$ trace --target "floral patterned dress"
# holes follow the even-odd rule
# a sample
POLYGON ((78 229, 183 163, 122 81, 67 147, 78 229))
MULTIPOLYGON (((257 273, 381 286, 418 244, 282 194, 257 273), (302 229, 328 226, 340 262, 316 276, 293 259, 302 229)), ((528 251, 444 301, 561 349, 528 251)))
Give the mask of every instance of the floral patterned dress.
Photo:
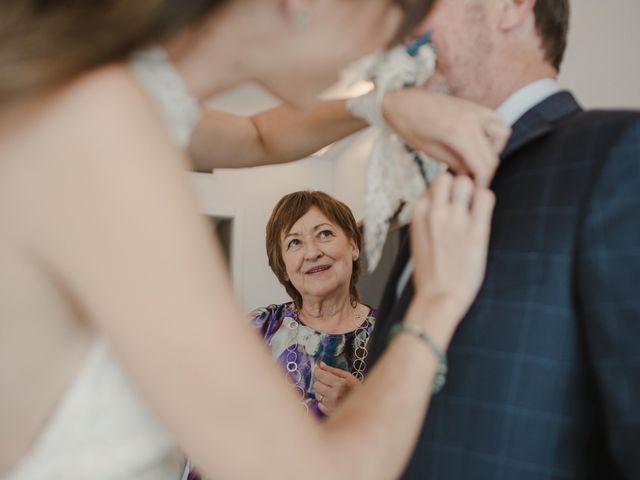
POLYGON ((367 317, 357 324, 354 321, 354 330, 344 334, 331 334, 319 332, 305 325, 300 319, 293 303, 287 303, 280 305, 272 305, 254 310, 251 315, 252 322, 262 335, 273 356, 282 367, 286 375, 299 391, 303 405, 320 420, 326 416, 320 411, 313 386, 315 368, 322 362, 330 366, 350 372, 358 378, 362 379, 366 366, 368 352, 367 347, 368 340, 373 330, 377 313, 376 309, 371 308, 367 317))
MULTIPOLYGON (((279 305, 272 305, 254 310, 251 314, 251 322, 259 331, 268 347, 288 378, 299 391, 302 404, 320 420, 326 417, 318 407, 318 402, 313 388, 315 368, 322 362, 330 366, 350 372, 361 380, 367 365, 367 344, 374 327, 378 311, 373 307, 359 325, 354 324, 354 330, 344 334, 331 334, 319 332, 305 325, 299 317, 293 302, 279 305)), ((202 476, 190 465, 186 477, 190 480, 200 480, 202 476)))

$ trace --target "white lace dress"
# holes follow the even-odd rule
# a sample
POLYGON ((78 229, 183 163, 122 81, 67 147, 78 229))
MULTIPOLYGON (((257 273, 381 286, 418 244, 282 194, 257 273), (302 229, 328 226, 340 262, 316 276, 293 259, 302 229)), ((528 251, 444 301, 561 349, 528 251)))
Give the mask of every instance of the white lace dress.
MULTIPOLYGON (((96 340, 81 372, 60 403, 35 444, 19 464, 0 480, 181 480, 186 462, 172 440, 159 425, 139 398, 105 341, 96 340)), ((162 50, 153 49, 135 56, 131 62, 132 71, 157 104, 171 134, 180 147, 186 147, 192 130, 200 115, 199 105, 187 92, 184 84, 162 50)))
POLYGON ((93 345, 81 372, 69 389, 34 446, 22 460, 3 480, 180 480, 184 466, 184 460, 167 434, 162 430, 141 401, 105 342, 99 339, 93 345))

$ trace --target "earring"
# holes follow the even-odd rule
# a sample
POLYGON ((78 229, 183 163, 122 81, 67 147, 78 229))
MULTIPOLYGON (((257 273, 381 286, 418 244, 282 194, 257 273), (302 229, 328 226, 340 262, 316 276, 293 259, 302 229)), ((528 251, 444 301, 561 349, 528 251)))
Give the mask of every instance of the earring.
POLYGON ((358 256, 354 255, 352 258, 353 262, 357 261, 358 260, 358 256))
POLYGON ((301 10, 297 10, 294 14, 294 21, 296 28, 300 31, 304 31, 308 30, 310 22, 309 14, 305 11, 301 10))

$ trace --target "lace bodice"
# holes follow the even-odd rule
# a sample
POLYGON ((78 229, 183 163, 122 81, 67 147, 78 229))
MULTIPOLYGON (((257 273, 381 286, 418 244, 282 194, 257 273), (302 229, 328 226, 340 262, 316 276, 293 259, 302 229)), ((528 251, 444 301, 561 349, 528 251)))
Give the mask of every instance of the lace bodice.
POLYGON ((180 478, 184 462, 168 436, 158 425, 138 396, 105 342, 99 339, 93 346, 79 375, 69 389, 34 446, 23 459, 3 480, 87 480, 175 480, 180 478))
POLYGON ((174 140, 179 147, 184 149, 188 147, 192 132, 201 115, 201 109, 197 100, 188 91, 185 83, 180 75, 170 62, 165 52, 160 48, 152 48, 134 55, 130 62, 130 66, 134 74, 157 105, 168 129, 174 140))

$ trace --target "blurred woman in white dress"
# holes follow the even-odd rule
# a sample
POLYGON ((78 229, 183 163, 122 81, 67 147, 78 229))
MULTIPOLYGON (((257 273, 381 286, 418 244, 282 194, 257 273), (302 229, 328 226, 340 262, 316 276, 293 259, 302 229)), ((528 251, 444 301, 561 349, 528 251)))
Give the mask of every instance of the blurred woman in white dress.
MULTIPOLYGON (((482 282, 493 198, 488 190, 474 186, 468 178, 441 177, 415 208, 413 237, 429 249, 414 251, 416 295, 403 329, 367 380, 326 423, 320 425, 297 410, 297 400, 249 325, 235 299, 217 246, 212 241, 183 171, 188 164, 171 138, 156 106, 147 95, 126 63, 133 52, 163 41, 192 94, 200 100, 245 80, 255 80, 294 107, 310 106, 318 92, 332 82, 341 66, 411 30, 429 10, 432 1, 360 0, 202 0, 106 1, 97 6, 74 0, 16 0, 0 5, 0 391, 0 477, 4 479, 177 479, 181 470, 178 449, 185 452, 213 478, 283 478, 304 471, 307 478, 396 478, 406 461, 428 403, 432 383, 442 366, 444 350, 482 282)), ((164 91, 178 95, 183 87, 169 74, 164 91)))

